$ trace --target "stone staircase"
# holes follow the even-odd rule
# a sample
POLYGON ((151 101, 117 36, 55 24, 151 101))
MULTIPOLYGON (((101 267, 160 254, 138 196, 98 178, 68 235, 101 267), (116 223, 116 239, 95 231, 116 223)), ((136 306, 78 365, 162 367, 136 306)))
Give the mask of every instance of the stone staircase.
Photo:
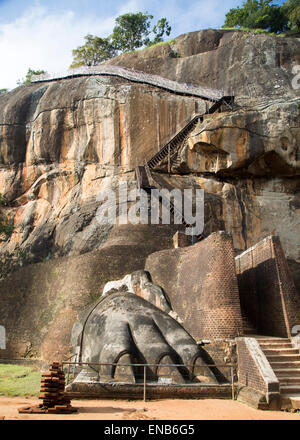
POLYGON ((242 317, 243 333, 245 335, 256 335, 257 333, 257 329, 250 321, 247 316, 242 313, 242 317))
POLYGON ((280 384, 281 404, 281 409, 287 409, 291 408, 296 409, 300 409, 300 353, 298 348, 292 346, 291 339, 287 338, 263 337, 257 337, 257 340, 261 348, 269 362, 280 384))

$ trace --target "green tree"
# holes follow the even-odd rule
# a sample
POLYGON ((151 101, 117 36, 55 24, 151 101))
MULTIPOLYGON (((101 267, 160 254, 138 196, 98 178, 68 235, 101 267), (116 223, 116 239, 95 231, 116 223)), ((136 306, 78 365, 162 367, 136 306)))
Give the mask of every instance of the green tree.
POLYGON ((33 75, 35 75, 46 74, 47 72, 43 70, 34 70, 30 68, 29 68, 25 77, 25 79, 19 80, 17 82, 18 85, 26 84, 30 84, 33 75))
POLYGON ((165 34, 170 36, 171 28, 166 18, 160 18, 151 30, 151 21, 153 17, 151 14, 139 12, 140 13, 130 13, 119 16, 115 21, 116 25, 113 30, 112 41, 114 47, 122 53, 134 50, 144 46, 149 46, 157 43, 163 41, 163 37, 165 34), (152 41, 149 37, 151 33, 155 36, 152 41))
POLYGON ((3 212, 2 208, 7 202, 5 198, 1 193, 0 196, 0 241, 3 241, 9 238, 13 231, 14 227, 8 220, 6 216, 3 212))
POLYGON ((246 6, 245 2, 243 6, 244 7, 231 8, 227 14, 226 15, 225 24, 224 22, 223 28, 226 27, 237 27, 244 26, 247 19, 247 15, 249 14, 249 6, 251 5, 246 6))
POLYGON ((133 14, 134 13, 128 13, 117 17, 115 21, 116 25, 113 30, 112 39, 113 44, 116 49, 122 52, 127 52, 142 47, 150 42, 148 36, 151 32, 150 28, 153 17, 151 14, 144 14, 141 12, 133 14))
POLYGON ((288 18, 283 8, 280 6, 272 4, 275 0, 246 0, 241 8, 232 8, 226 15, 226 19, 223 27, 243 27, 251 29, 263 29, 268 31, 277 33, 286 30, 288 23, 288 18))
POLYGON ((149 46, 162 41, 164 35, 170 35, 171 27, 166 18, 162 18, 151 28, 152 15, 147 13, 137 12, 139 13, 127 13, 116 18, 112 34, 108 38, 103 38, 89 34, 84 37, 86 41, 84 45, 80 46, 72 51, 73 57, 73 61, 70 67, 73 68, 84 65, 89 66, 93 66, 98 64, 122 53, 134 50, 144 46, 149 46), (152 33, 153 39, 150 38, 152 33))
POLYGON ((171 27, 168 22, 166 18, 161 18, 153 28, 152 31, 155 36, 153 40, 145 43, 148 45, 148 46, 154 44, 158 43, 163 41, 163 37, 165 33, 168 37, 169 36, 171 31, 171 27))
POLYGON ((3 88, 1 89, 0 90, 0 95, 2 95, 8 92, 8 89, 7 88, 3 88))
POLYGON ((86 41, 84 45, 80 46, 72 51, 73 57, 73 62, 70 67, 75 68, 84 65, 89 66, 93 66, 113 57, 117 54, 116 50, 113 46, 109 38, 103 38, 95 36, 89 34, 84 37, 86 41))
POLYGON ((292 30, 300 30, 300 0, 289 0, 283 4, 282 8, 284 12, 288 18, 289 22, 289 28, 292 30))

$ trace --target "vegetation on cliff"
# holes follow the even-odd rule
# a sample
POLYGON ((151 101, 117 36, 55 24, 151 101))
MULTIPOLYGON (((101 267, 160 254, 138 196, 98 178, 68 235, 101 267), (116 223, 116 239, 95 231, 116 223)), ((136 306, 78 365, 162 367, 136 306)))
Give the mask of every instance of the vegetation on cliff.
POLYGON ((1 208, 6 204, 6 200, 2 195, 0 192, 0 241, 2 241, 8 238, 12 233, 14 228, 13 226, 8 220, 6 216, 3 212, 1 208))
POLYGON ((18 85, 26 84, 30 84, 31 80, 33 75, 38 75, 45 74, 46 72, 46 71, 41 69, 39 70, 34 70, 30 68, 29 68, 25 77, 25 78, 22 79, 17 81, 18 85))
POLYGON ((226 19, 223 28, 240 28, 252 30, 259 29, 276 33, 287 31, 300 31, 300 0, 289 0, 281 5, 273 4, 275 0, 245 0, 242 7, 232 8, 226 15, 226 19))

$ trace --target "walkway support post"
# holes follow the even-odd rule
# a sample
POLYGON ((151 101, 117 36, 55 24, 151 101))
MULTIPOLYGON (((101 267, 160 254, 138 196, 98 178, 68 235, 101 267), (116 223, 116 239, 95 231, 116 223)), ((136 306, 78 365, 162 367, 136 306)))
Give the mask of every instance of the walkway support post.
POLYGON ((234 383, 234 378, 233 374, 234 374, 233 370, 233 366, 231 366, 231 379, 232 395, 232 400, 235 400, 235 396, 234 383))
POLYGON ((144 384, 143 395, 143 399, 145 403, 146 401, 146 365, 144 365, 144 384))

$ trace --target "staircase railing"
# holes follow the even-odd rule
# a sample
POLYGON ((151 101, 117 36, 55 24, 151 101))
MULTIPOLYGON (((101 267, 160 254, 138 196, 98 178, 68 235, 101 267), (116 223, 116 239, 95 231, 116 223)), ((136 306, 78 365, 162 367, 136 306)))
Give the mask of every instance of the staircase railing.
MULTIPOLYGON (((204 115, 216 112, 224 103, 232 108, 233 106, 234 96, 228 96, 222 98, 214 103, 204 114, 194 116, 182 129, 177 132, 173 138, 162 147, 151 159, 146 162, 144 166, 140 166, 136 167, 136 174, 138 189, 142 188, 149 192, 152 189, 162 189, 160 184, 154 179, 151 173, 151 169, 153 169, 169 155, 168 167, 170 170, 170 155, 174 153, 188 135, 195 127, 198 122, 203 122, 204 115)), ((192 228, 192 225, 186 223, 181 212, 179 211, 171 201, 160 192, 161 204, 165 206, 167 202, 168 207, 175 218, 179 219, 184 226, 192 228)), ((198 241, 206 237, 204 234, 200 234, 195 237, 198 241)), ((155 192, 151 193, 155 195, 155 192)))
POLYGON ((194 129, 198 122, 202 123, 205 115, 214 113, 225 103, 226 105, 233 104, 234 97, 224 97, 217 101, 204 113, 199 115, 195 115, 180 131, 176 133, 174 137, 161 148, 151 159, 147 161, 148 168, 153 168, 161 162, 167 156, 175 151, 191 131, 194 129))

